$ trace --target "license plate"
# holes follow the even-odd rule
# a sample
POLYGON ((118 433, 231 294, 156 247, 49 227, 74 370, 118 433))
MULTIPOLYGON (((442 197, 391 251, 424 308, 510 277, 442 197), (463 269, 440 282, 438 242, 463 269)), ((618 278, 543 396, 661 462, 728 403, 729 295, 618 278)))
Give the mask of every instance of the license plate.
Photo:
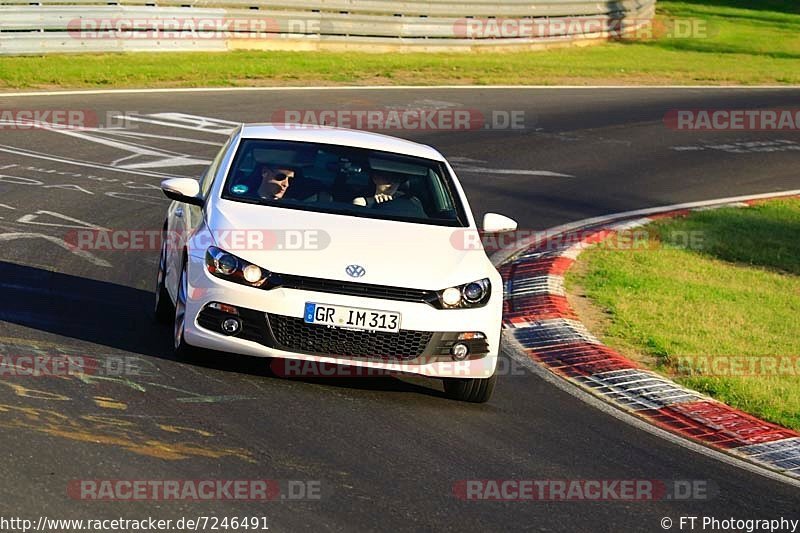
POLYGON ((390 332, 398 332, 400 328, 401 317, 400 313, 367 309, 315 303, 305 303, 304 323, 315 324, 350 329, 390 332))

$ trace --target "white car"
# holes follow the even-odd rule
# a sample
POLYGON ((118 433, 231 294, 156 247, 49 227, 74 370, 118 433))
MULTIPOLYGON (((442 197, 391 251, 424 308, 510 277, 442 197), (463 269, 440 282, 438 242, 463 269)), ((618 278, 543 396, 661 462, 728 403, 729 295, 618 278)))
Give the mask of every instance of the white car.
MULTIPOLYGON (((479 235, 468 202, 451 166, 439 152, 428 146, 373 133, 315 126, 256 124, 240 126, 229 138, 200 181, 184 178, 167 179, 160 187, 172 201, 165 220, 156 291, 156 318, 174 324, 175 351, 183 357, 194 347, 272 358, 276 361, 404 372, 443 379, 447 396, 472 402, 486 402, 494 390, 501 329, 503 282, 476 238, 464 239, 465 235, 479 235)), ((482 230, 492 232, 515 230, 516 222, 499 214, 486 214, 482 230)))

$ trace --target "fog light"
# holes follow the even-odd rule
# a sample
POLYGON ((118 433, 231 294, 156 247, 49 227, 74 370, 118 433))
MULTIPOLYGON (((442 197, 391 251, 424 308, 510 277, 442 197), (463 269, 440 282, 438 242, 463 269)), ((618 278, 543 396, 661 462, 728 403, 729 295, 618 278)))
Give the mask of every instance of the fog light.
POLYGON ((461 292, 456 288, 449 288, 442 292, 442 301, 447 305, 452 307, 458 305, 461 300, 461 292))
POLYGON ((241 328, 241 324, 239 320, 232 318, 228 318, 222 322, 221 327, 226 334, 231 335, 238 333, 241 328))
POLYGON ((465 360, 469 353, 468 347, 465 344, 461 343, 455 343, 451 348, 450 352, 453 360, 460 361, 465 360))
POLYGON ((263 272, 261 268, 255 265, 251 265, 246 266, 243 270, 243 276, 246 281, 250 283, 254 284, 260 281, 265 277, 263 272))

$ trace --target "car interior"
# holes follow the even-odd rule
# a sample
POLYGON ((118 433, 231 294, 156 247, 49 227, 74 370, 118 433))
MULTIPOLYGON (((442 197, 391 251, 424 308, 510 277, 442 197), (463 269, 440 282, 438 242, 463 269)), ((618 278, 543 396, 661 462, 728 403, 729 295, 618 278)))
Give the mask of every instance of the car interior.
POLYGON ((259 170, 263 164, 294 171, 295 175, 281 203, 287 206, 305 207, 317 211, 328 211, 374 218, 456 221, 460 219, 450 182, 442 175, 447 171, 440 163, 401 155, 356 148, 312 143, 245 139, 241 144, 233 163, 223 194, 226 199, 245 201, 263 200, 257 194, 260 182, 259 170), (397 190, 403 192, 393 200, 364 206, 352 204, 355 198, 373 196, 376 190, 371 176, 378 171, 399 184, 397 190))

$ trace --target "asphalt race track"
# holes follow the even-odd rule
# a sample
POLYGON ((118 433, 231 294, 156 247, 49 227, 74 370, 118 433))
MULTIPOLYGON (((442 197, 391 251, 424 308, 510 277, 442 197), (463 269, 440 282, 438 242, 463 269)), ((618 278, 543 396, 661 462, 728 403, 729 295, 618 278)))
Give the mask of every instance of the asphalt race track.
POLYGON ((0 109, 88 109, 104 120, 109 111, 127 115, 124 128, 105 131, 56 131, 4 127, 0 133, 0 355, 65 354, 136 361, 139 375, 109 379, 73 376, 0 378, 0 515, 60 518, 179 518, 183 516, 264 516, 272 531, 452 530, 457 531, 661 531, 661 517, 800 518, 800 490, 690 451, 625 424, 519 368, 501 378, 492 402, 474 406, 443 399, 439 383, 422 379, 282 379, 271 375, 264 361, 209 353, 193 364, 172 360, 170 330, 151 323, 151 306, 158 251, 97 251, 81 255, 63 244, 70 231, 87 227, 158 230, 168 203, 157 187, 165 175, 198 177, 234 122, 270 121, 276 110, 436 107, 480 110, 484 116, 524 111, 524 129, 386 132, 436 146, 455 164, 477 217, 494 210, 518 219, 521 228, 538 230, 591 216, 658 205, 799 188, 800 136, 795 132, 684 132, 666 128, 663 118, 672 109, 796 107, 800 89, 397 89, 393 90, 259 91, 0 97, 0 109), (250 479, 319 480, 323 489, 319 500, 268 502, 102 502, 73 500, 66 491, 71 479, 250 479), (459 479, 529 479, 704 480, 716 489, 707 501, 498 502, 462 501, 452 491, 459 479))

